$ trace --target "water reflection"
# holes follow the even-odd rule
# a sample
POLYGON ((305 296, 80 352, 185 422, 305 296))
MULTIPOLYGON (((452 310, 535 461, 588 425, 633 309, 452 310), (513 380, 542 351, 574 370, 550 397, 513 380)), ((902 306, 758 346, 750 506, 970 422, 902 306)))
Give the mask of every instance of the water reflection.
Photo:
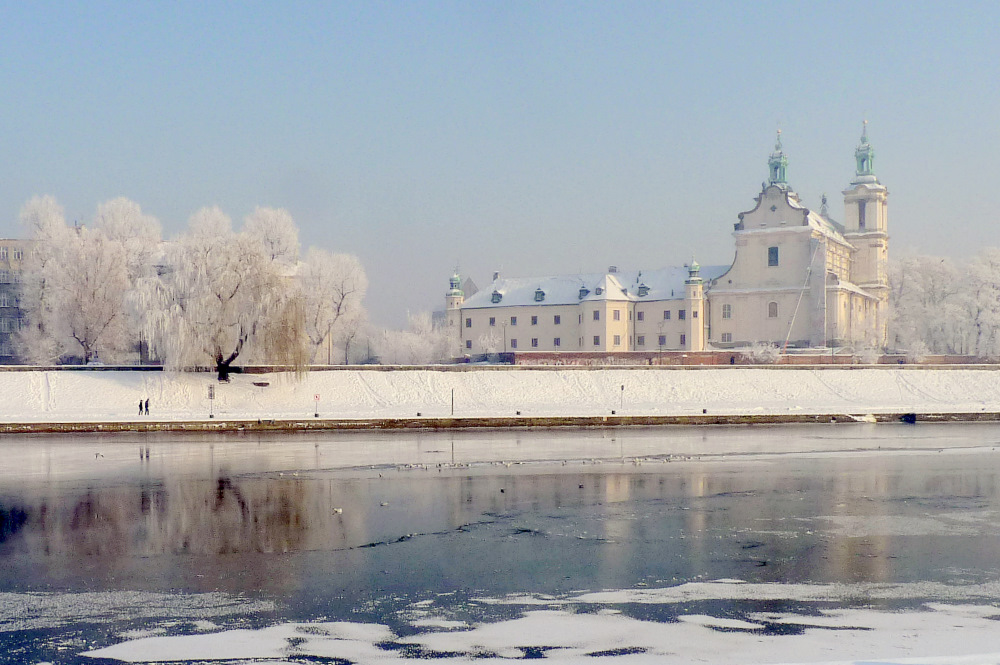
MULTIPOLYGON (((690 579, 735 578, 751 581, 882 582, 933 579, 995 569, 1000 509, 997 453, 789 457, 736 456, 702 460, 674 457, 622 460, 618 451, 630 448, 663 453, 645 435, 573 439, 561 432, 547 450, 538 452, 539 437, 525 434, 472 441, 460 435, 381 439, 389 448, 373 452, 361 441, 210 441, 208 445, 174 445, 153 439, 148 463, 133 440, 61 444, 58 455, 115 471, 93 477, 62 471, 38 480, 0 483, 0 590, 61 587, 260 590, 312 599, 327 593, 345 597, 419 589, 559 592, 571 590, 671 584, 690 579), (510 449, 520 447, 524 455, 615 448, 601 463, 588 456, 569 463, 450 466, 451 455, 470 460, 473 444, 481 457, 512 458, 510 449), (346 472, 329 461, 338 456, 347 462, 378 458, 383 462, 346 472)), ((708 434, 707 448, 725 446, 708 434)))

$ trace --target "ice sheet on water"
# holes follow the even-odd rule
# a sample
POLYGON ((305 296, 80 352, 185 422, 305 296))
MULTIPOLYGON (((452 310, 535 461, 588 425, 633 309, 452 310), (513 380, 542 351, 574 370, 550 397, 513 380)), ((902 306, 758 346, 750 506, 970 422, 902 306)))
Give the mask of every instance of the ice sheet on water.
POLYGON ((98 623, 180 616, 196 619, 273 611, 276 605, 268 601, 252 600, 217 592, 188 595, 153 593, 132 591, 81 593, 0 593, 0 632, 45 629, 76 623, 98 623))
POLYGON ((414 603, 407 612, 414 633, 402 638, 385 625, 350 623, 286 623, 259 630, 231 630, 199 635, 151 636, 88 652, 84 655, 138 663, 161 661, 232 661, 241 659, 298 660, 334 658, 356 663, 408 663, 417 658, 486 665, 514 658, 537 656, 562 663, 632 665, 650 663, 676 664, 689 662, 765 664, 821 663, 847 665, 879 664, 920 665, 996 665, 1000 660, 996 639, 1000 626, 1000 596, 996 584, 953 588, 949 599, 990 597, 985 603, 950 603, 940 600, 943 585, 807 585, 751 584, 728 580, 656 590, 640 590, 646 602, 676 603, 680 599, 779 599, 793 603, 817 600, 828 603, 862 592, 882 593, 883 598, 938 597, 937 601, 904 611, 879 611, 866 608, 807 607, 802 611, 755 612, 741 617, 682 614, 677 621, 661 622, 633 618, 616 611, 579 612, 576 604, 635 602, 637 590, 607 591, 602 594, 579 594, 560 606, 557 599, 544 600, 552 607, 526 610, 514 618, 468 626, 426 615, 427 602, 414 603), (793 630, 772 630, 780 624, 793 630))

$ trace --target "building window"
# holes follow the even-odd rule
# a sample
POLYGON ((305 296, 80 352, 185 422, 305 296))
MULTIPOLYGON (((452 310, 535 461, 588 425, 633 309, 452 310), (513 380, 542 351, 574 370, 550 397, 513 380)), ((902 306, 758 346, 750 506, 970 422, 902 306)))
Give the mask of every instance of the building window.
POLYGON ((538 346, 538 339, 536 338, 532 338, 531 341, 531 345, 533 348, 537 348, 538 346))
POLYGON ((561 323, 561 316, 559 315, 554 315, 554 325, 560 325, 561 323))
POLYGON ((636 313, 636 317, 637 321, 644 321, 644 311, 639 311, 636 313))
POLYGON ((466 340, 465 345, 466 349, 471 349, 472 347, 472 341, 470 340, 466 340))
POLYGON ((682 347, 686 345, 686 335, 682 333, 681 335, 680 333, 680 346, 682 346, 682 347))
POLYGON ((8 256, 8 247, 6 246, 0 246, 0 260, 7 260, 8 256))
POLYGON ((516 326, 517 324, 517 317, 515 316, 511 316, 510 319, 510 325, 512 326, 516 326))
POLYGON ((663 320, 670 320, 671 318, 671 312, 668 310, 664 310, 663 313, 663 320))
POLYGON ((678 319, 681 320, 685 320, 686 318, 686 310, 682 309, 678 310, 678 319))
POLYGON ((578 317, 578 323, 581 324, 582 324, 582 314, 579 314, 578 317))
POLYGON ((666 345, 666 335, 659 335, 658 340, 658 344, 661 348, 662 347, 666 345))
POLYGON ((726 343, 731 343, 732 341, 732 333, 722 333, 721 338, 721 342, 726 343))
POLYGON ((511 339, 510 342, 510 348, 512 349, 516 349, 517 347, 517 339, 511 339))
POLYGON ((866 230, 866 202, 863 200, 858 200, 859 226, 859 230, 866 230))
POLYGON ((466 318, 465 321, 465 327, 467 328, 471 328, 472 326, 472 322, 471 318, 466 318))
POLYGON ((495 317, 490 317, 489 320, 489 326, 493 327, 494 326, 496 325, 496 321, 495 317))
POLYGON ((768 248, 768 266, 779 266, 778 250, 778 246, 773 246, 768 248))
POLYGON ((698 310, 692 310, 692 318, 696 319, 697 318, 699 313, 698 310))
POLYGON ((616 321, 620 321, 620 310, 615 309, 617 310, 613 310, 613 320, 616 321))
POLYGON ((23 253, 21 249, 19 248, 14 248, 13 251, 13 259, 16 261, 20 261, 23 257, 23 253))
POLYGON ((600 319, 600 312, 599 310, 595 310, 594 312, 593 310, 593 320, 595 321, 599 321, 600 319))
POLYGON ((561 339, 557 337, 558 338, 554 338, 553 342, 553 346, 556 347, 560 347, 561 345, 561 339))
POLYGON ((768 303, 767 310, 768 314, 768 318, 778 318, 778 303, 773 301, 768 303))
POLYGON ((2 293, 0 296, 0 307, 10 307, 8 294, 2 293))
POLYGON ((593 339, 593 345, 596 346, 600 346, 600 336, 594 336, 593 339))
POLYGON ((637 346, 644 346, 645 344, 645 340, 644 336, 640 335, 641 336, 637 336, 636 341, 637 346))
POLYGON ((732 319, 732 308, 731 304, 722 304, 722 319, 732 319))
POLYGON ((621 344, 621 336, 619 335, 614 335, 614 346, 620 346, 621 344))
POLYGON ((531 325, 537 325, 538 321, 538 317, 534 315, 532 316, 531 317, 531 325))

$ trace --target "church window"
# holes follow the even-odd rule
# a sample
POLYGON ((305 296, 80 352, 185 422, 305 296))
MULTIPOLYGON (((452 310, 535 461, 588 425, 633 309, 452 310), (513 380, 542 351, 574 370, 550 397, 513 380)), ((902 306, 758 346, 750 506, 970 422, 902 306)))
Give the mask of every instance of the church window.
POLYGON ((664 310, 663 313, 663 320, 670 320, 671 318, 671 314, 670 310, 664 310))
POLYGON ((643 311, 639 311, 636 313, 636 317, 637 321, 644 321, 644 313, 643 311))
POLYGON ((465 345, 466 349, 471 349, 472 347, 472 341, 470 340, 466 340, 465 345))
POLYGON ((600 312, 599 310, 595 310, 594 312, 593 310, 593 320, 595 321, 599 321, 600 319, 600 312))
POLYGON ((538 321, 538 317, 534 315, 532 316, 531 317, 531 325, 537 325, 538 321))
POLYGON ((600 346, 600 336, 594 336, 593 338, 593 342, 594 346, 600 346))
POLYGON ((768 318, 778 318, 778 303, 773 301, 768 303, 767 310, 768 314, 768 318))
POLYGON ((866 230, 866 202, 863 200, 859 200, 858 203, 859 225, 859 230, 866 230))
POLYGON ((659 335, 658 340, 658 344, 661 348, 662 347, 666 345, 666 335, 659 335))
POLYGON ((680 333, 680 346, 682 346, 682 347, 686 345, 686 335, 682 333, 681 335, 680 333))
POLYGON ((556 337, 558 338, 554 338, 553 342, 553 346, 556 347, 560 347, 561 345, 561 338, 556 337))
POLYGON ((778 266, 779 264, 778 246, 773 246, 768 248, 768 266, 778 266))
POLYGON ((561 323, 561 316, 559 315, 554 315, 554 325, 560 325, 561 323))
POLYGON ((732 304, 722 304, 722 319, 732 319, 732 304))
POLYGON ((536 338, 532 338, 531 341, 531 345, 533 348, 537 348, 538 346, 538 339, 536 338))
POLYGON ((620 310, 615 309, 617 310, 613 310, 613 320, 616 321, 620 321, 620 310))
POLYGON ((515 316, 511 316, 510 319, 510 325, 512 326, 516 326, 517 324, 517 317, 515 316))
POLYGON ((636 340, 637 346, 644 346, 645 344, 645 337, 640 335, 641 336, 637 336, 636 340))
POLYGON ((678 310, 678 320, 686 320, 686 311, 687 310, 682 309, 678 310))
POLYGON ((731 343, 732 341, 732 333, 722 333, 721 338, 721 342, 726 343, 731 343))
POLYGON ((471 328, 472 326, 472 319, 470 318, 466 318, 465 321, 465 327, 467 328, 471 328))
POLYGON ((620 346, 621 344, 621 336, 619 335, 614 335, 614 346, 620 346))
POLYGON ((489 325, 492 327, 496 325, 496 321, 495 317, 490 317, 489 320, 489 325))

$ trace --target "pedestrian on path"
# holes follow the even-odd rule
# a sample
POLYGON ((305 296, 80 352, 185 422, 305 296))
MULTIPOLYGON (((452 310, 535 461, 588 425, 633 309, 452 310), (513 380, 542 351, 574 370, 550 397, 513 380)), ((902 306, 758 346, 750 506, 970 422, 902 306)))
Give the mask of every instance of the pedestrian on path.
POLYGON ((143 401, 141 398, 139 401, 139 408, 138 415, 143 415, 143 401))
POLYGON ((145 401, 145 415, 149 415, 149 400, 148 397, 145 401))

